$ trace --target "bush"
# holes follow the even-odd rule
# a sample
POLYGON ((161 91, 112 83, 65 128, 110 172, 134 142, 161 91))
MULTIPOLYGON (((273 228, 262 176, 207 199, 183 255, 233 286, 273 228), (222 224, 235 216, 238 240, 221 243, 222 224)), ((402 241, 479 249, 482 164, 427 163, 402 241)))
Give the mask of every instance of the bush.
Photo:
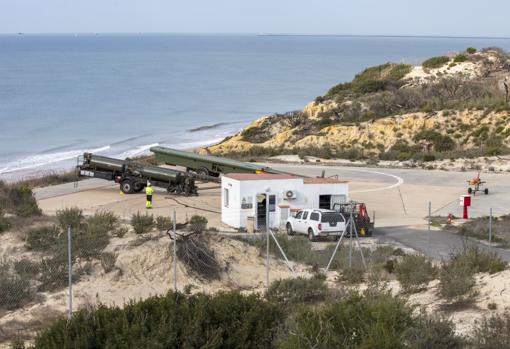
POLYGON ((472 47, 470 47, 466 49, 466 52, 469 54, 473 54, 477 52, 477 49, 472 47))
POLYGON ((220 279, 222 269, 215 256, 214 251, 212 251, 207 243, 202 236, 191 236, 185 237, 178 243, 177 256, 185 265, 188 270, 198 276, 207 279, 207 280, 220 279))
POLYGON ((297 314, 293 318, 286 333, 281 337, 280 348, 388 348, 405 348, 408 330, 415 322, 412 315, 412 308, 406 305, 404 301, 387 294, 374 295, 370 297, 354 294, 335 303, 316 309, 307 309, 297 310, 297 314))
POLYGON ((76 207, 72 207, 70 208, 66 208, 61 210, 57 210, 56 215, 58 222, 59 227, 64 231, 67 231, 68 227, 70 227, 73 233, 74 232, 80 229, 83 219, 83 212, 80 208, 76 207))
POLYGON ((441 67, 448 63, 451 60, 447 57, 445 56, 440 56, 436 57, 433 57, 428 59, 422 63, 422 67, 429 69, 436 69, 441 67))
MULTIPOLYGON (((68 284, 68 261, 66 255, 61 254, 50 258, 43 258, 40 263, 41 274, 39 279, 40 283, 38 286, 38 291, 43 292, 49 291, 50 292, 66 287, 68 284)), ((79 274, 73 271, 73 282, 79 281, 79 274)))
POLYGON ((58 243, 60 238, 61 233, 57 226, 41 226, 43 227, 34 228, 28 231, 25 236, 25 246, 27 249, 42 252, 47 252, 53 250, 58 243))
POLYGON ((452 256, 452 261, 460 263, 466 263, 472 269, 474 273, 478 273, 483 272, 487 273, 492 274, 505 270, 508 264, 496 253, 491 251, 489 252, 482 250, 477 247, 471 247, 460 253, 452 256))
POLYGON ((101 266, 102 266, 105 273, 108 273, 114 270, 117 257, 118 256, 114 253, 110 252, 102 252, 100 256, 101 266))
POLYGON ((187 297, 180 293, 169 292, 165 297, 153 297, 136 303, 132 302, 121 308, 101 305, 90 311, 85 309, 75 312, 71 320, 61 319, 48 328, 38 333, 34 343, 34 348, 205 348, 271 348, 282 323, 283 315, 278 306, 265 301, 254 295, 244 296, 238 293, 220 293, 213 295, 198 294, 187 297))
POLYGON ((156 219, 156 226, 159 231, 163 232, 172 229, 173 225, 172 219, 170 217, 162 216, 157 216, 156 219))
POLYGON ((26 304, 29 301, 33 299, 34 295, 30 285, 29 279, 16 273, 12 269, 12 265, 7 263, 0 263, 0 308, 11 310, 19 308, 26 304))
POLYGON ((471 300, 474 296, 473 290, 475 285, 474 272, 473 268, 467 260, 463 258, 458 259, 451 259, 450 261, 443 263, 439 276, 440 281, 439 286, 439 291, 441 295, 449 301, 459 303, 471 300))
POLYGON ((396 265, 395 272, 397 279, 405 292, 415 292, 427 286, 428 282, 434 279, 437 273, 437 271, 430 260, 426 257, 421 255, 413 255, 412 254, 403 256, 401 261, 396 265))
POLYGON ((286 306, 291 306, 303 303, 307 304, 321 302, 325 301, 328 296, 329 292, 323 277, 317 277, 309 278, 299 277, 294 279, 287 279, 274 281, 270 286, 265 295, 266 299, 276 304, 280 304, 286 306))
POLYGON ((454 57, 454 62, 456 63, 465 62, 467 60, 467 56, 463 54, 459 54, 454 57))
POLYGON ((13 213, 14 213, 22 217, 26 217, 35 216, 41 215, 41 211, 38 206, 35 198, 33 195, 32 189, 27 185, 22 183, 18 183, 11 186, 3 186, 4 190, 8 191, 8 196, 9 204, 13 209, 13 213))
POLYGON ((4 216, 4 214, 0 209, 0 233, 1 233, 9 229, 11 225, 10 222, 10 220, 4 216))
POLYGON ((197 215, 193 215, 190 219, 189 224, 190 230, 195 233, 202 233, 206 229, 208 221, 205 217, 197 215))
POLYGON ((113 212, 107 211, 98 211, 92 216, 87 218, 86 222, 87 226, 87 231, 100 235, 103 235, 115 230, 119 219, 113 212))
POLYGON ((431 154, 423 154, 423 160, 424 162, 428 162, 435 161, 436 159, 435 155, 431 154))
POLYGON ((455 325, 451 320, 441 317, 422 313, 417 319, 417 324, 409 332, 409 347, 416 349, 451 349, 464 348, 465 346, 464 340, 455 334, 455 325))
POLYGON ((142 215, 140 212, 136 212, 138 213, 132 215, 131 220, 131 225, 133 228, 136 234, 142 234, 150 232, 153 229, 154 225, 154 219, 153 214, 149 215, 146 213, 142 215))
POLYGON ((504 349, 510 347, 510 313, 506 312, 504 314, 498 315, 493 315, 483 318, 483 320, 476 324, 471 340, 473 347, 483 349, 504 349))

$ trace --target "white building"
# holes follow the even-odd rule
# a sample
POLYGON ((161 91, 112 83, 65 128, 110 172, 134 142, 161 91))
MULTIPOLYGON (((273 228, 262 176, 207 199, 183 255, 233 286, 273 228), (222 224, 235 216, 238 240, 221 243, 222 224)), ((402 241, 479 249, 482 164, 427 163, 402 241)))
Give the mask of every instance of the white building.
POLYGON ((230 226, 238 228, 242 227, 247 228, 249 219, 253 219, 257 229, 263 229, 266 225, 266 212, 269 211, 269 227, 279 227, 284 224, 291 211, 307 208, 323 208, 328 209, 332 208, 334 203, 340 203, 347 202, 348 196, 348 183, 332 178, 304 178, 296 176, 283 174, 267 174, 231 173, 223 176, 221 182, 221 203, 222 211, 221 216, 222 222, 230 226), (268 208, 266 208, 266 198, 268 198, 268 208))

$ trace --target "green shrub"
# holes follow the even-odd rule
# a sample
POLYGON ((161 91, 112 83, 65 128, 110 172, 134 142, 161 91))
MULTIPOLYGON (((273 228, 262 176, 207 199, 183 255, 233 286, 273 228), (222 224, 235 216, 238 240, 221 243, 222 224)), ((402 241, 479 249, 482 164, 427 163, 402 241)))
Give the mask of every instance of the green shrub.
POLYGON ((11 225, 10 220, 4 216, 4 215, 3 211, 0 211, 0 233, 1 233, 9 229, 11 225))
POLYGON ((454 62, 458 63, 463 62, 465 62, 467 60, 467 56, 463 54, 459 54, 454 57, 454 62))
POLYGON ((25 217, 36 216, 41 215, 41 211, 38 206, 37 202, 34 196, 31 188, 27 185, 22 183, 18 183, 6 188, 8 189, 8 198, 10 205, 14 210, 13 214, 14 213, 20 216, 25 217))
POLYGON ((354 294, 339 301, 317 309, 306 309, 298 310, 291 323, 287 332, 282 335, 279 347, 284 348, 360 348, 406 348, 408 330, 415 322, 412 315, 412 308, 407 305, 404 300, 398 299, 386 294, 382 294, 366 297, 354 294))
POLYGON ((34 294, 30 286, 30 282, 29 278, 20 275, 14 272, 11 264, 3 262, 0 265, 0 308, 8 310, 18 309, 34 298, 34 294))
POLYGON ((103 210, 97 212, 92 216, 91 216, 86 219, 87 229, 89 232, 93 232, 96 234, 103 235, 112 231, 115 230, 119 219, 113 212, 103 210))
POLYGON ((437 271, 430 260, 426 257, 421 255, 415 255, 411 254, 403 256, 401 261, 396 265, 395 272, 396 276, 404 291, 409 292, 415 292, 427 286, 428 282, 434 279, 437 273, 437 271))
MULTIPOLYGON (((48 258, 43 258, 40 263, 41 274, 39 279, 40 283, 38 286, 38 291, 43 292, 49 291, 50 292, 66 287, 68 284, 68 263, 67 256, 63 254, 48 258)), ((73 271, 73 282, 77 282, 79 278, 79 274, 73 271)))
POLYGON ((424 162, 428 162, 435 161, 436 159, 435 155, 431 154, 423 154, 423 160, 424 162))
POLYGON ((173 226, 173 223, 171 218, 166 216, 157 216, 156 219, 156 226, 159 231, 161 231, 161 232, 170 230, 173 226))
POLYGON ((415 349, 457 349, 465 348, 465 341, 455 333, 455 324, 450 320, 439 316, 429 315, 422 313, 417 318, 417 324, 412 328, 410 330, 408 335, 409 339, 409 347, 415 349))
POLYGON ((91 311, 85 309, 75 312, 71 320, 61 319, 48 328, 38 333, 34 343, 34 348, 272 348, 283 320, 283 315, 277 305, 265 301, 254 295, 244 296, 238 293, 220 293, 213 295, 198 294, 187 297, 180 293, 169 292, 165 297, 154 297, 135 303, 126 304, 123 308, 101 305, 91 311))
POLYGON ((143 214, 140 214, 140 212, 136 212, 138 213, 132 215, 131 220, 131 225, 133 228, 136 234, 142 234, 150 232, 153 229, 154 225, 154 218, 152 214, 148 215, 147 213, 143 214))
POLYGON ((69 208, 65 208, 61 210, 57 210, 56 215, 58 222, 59 227, 64 231, 68 231, 67 230, 69 226, 73 232, 80 230, 83 219, 83 212, 80 208, 76 207, 69 208))
POLYGON ((448 301, 452 301, 456 303, 460 303, 469 301, 475 296, 473 291, 475 284, 474 271, 468 260, 464 258, 452 259, 448 262, 444 262, 439 273, 439 291, 442 297, 446 298, 448 301))
POLYGON ((470 247, 461 253, 452 256, 452 259, 454 262, 465 263, 472 269, 474 273, 484 272, 486 273, 493 274, 505 270, 508 264, 495 252, 489 251, 484 251, 477 247, 470 247))
POLYGON ((100 256, 101 266, 102 266, 105 273, 108 273, 114 270, 117 257, 118 256, 114 253, 110 252, 102 252, 100 256))
POLYGON ((208 221, 205 217, 197 215, 193 215, 190 219, 189 223, 189 227, 192 232, 197 233, 202 233, 206 229, 208 221))
POLYGON ((466 52, 469 54, 473 54, 477 52, 477 49, 472 47, 470 47, 466 49, 466 52))
POLYGON ((495 314, 488 317, 483 318, 483 320, 477 323, 472 335, 471 342, 474 348, 487 349, 505 349, 510 347, 510 313, 506 312, 500 315, 495 314))
POLYGON ((429 69, 434 69, 439 68, 443 66, 449 62, 450 60, 448 57, 444 56, 439 56, 437 57, 433 57, 428 59, 422 63, 422 67, 429 69))
POLYGON ((13 269, 18 276, 19 274, 22 278, 26 278, 29 280, 35 280, 40 271, 40 266, 37 262, 27 259, 21 259, 13 262, 13 269))
POLYGON ((61 233, 57 226, 41 226, 41 227, 30 229, 25 235, 25 247, 30 250, 38 251, 43 252, 47 252, 54 249, 55 245, 59 243, 61 233))
POLYGON ((329 292, 324 279, 320 277, 306 278, 302 277, 298 277, 294 279, 277 280, 272 283, 267 291, 265 296, 269 301, 286 306, 291 306, 303 303, 307 304, 321 302, 325 301, 328 296, 329 292))

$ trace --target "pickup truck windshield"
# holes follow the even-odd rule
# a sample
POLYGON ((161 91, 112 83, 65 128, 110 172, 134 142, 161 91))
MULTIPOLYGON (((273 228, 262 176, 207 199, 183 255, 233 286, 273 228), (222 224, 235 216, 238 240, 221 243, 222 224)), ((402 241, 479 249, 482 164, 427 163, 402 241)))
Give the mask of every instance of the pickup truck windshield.
POLYGON ((322 215, 321 222, 325 223, 326 222, 330 223, 334 223, 343 222, 344 221, 342 216, 338 213, 334 213, 332 212, 330 213, 322 213, 322 215))

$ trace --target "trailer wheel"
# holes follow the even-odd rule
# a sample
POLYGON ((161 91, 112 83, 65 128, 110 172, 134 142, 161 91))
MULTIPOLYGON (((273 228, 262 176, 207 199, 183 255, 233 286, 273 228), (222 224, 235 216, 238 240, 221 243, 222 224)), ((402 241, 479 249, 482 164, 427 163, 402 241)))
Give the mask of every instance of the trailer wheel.
POLYGON ((468 194, 472 194, 473 191, 471 187, 469 187, 468 190, 468 194))
POLYGON ((209 170, 205 167, 201 167, 197 169, 196 173, 199 175, 204 176, 208 176, 210 175, 209 170))
POLYGON ((120 186, 122 192, 126 194, 130 194, 134 192, 135 191, 133 183, 131 180, 123 180, 120 186))
POLYGON ((143 184, 139 182, 135 182, 133 186, 134 189, 134 193, 135 192, 139 193, 140 192, 144 189, 144 185, 143 184))
POLYGON ((488 195, 489 191, 488 187, 487 189, 486 187, 484 190, 485 195, 488 195))

